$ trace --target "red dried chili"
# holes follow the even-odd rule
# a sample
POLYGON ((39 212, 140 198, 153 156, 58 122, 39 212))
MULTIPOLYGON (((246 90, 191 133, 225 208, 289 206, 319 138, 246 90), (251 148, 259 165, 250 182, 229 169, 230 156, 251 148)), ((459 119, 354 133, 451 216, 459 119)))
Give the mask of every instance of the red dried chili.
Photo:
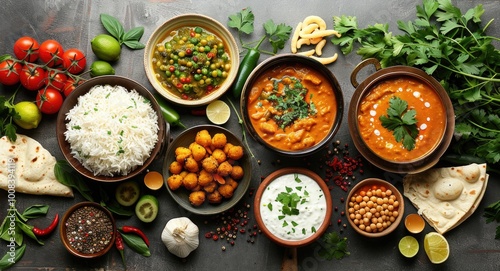
POLYGON ((148 238, 143 231, 138 228, 131 226, 123 226, 119 229, 125 233, 133 233, 141 237, 148 247, 149 247, 150 243, 148 238))
POLYGON ((46 236, 53 232, 57 226, 59 221, 59 216, 56 212, 56 214, 53 220, 48 227, 44 229, 40 229, 36 227, 33 227, 32 232, 36 235, 34 236, 41 237, 46 236))

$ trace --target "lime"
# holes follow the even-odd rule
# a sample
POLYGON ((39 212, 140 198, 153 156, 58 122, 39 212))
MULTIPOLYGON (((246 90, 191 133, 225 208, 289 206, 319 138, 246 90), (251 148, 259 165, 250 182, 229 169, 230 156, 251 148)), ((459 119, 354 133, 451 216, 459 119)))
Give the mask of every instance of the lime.
POLYGON ((402 255, 408 258, 412 258, 413 257, 418 253, 419 249, 419 244, 417 240, 412 236, 404 236, 400 241, 398 245, 399 250, 402 255))
POLYGON ((224 102, 220 100, 216 100, 212 102, 206 107, 206 114, 208 119, 213 123, 219 125, 223 124, 227 122, 231 114, 229 106, 224 102))
POLYGON ((426 234, 424 238, 424 248, 427 255, 431 262, 435 264, 440 264, 447 260, 449 256, 449 245, 447 241, 444 236, 436 232, 431 232, 426 234))
POLYGON ((24 129, 32 129, 37 128, 42 118, 42 114, 37 106, 34 102, 28 101, 22 101, 14 105, 14 108, 19 115, 20 115, 20 119, 14 119, 14 122, 19 126, 24 129))
POLYGON ((119 59, 121 51, 121 46, 119 42, 113 37, 109 35, 105 34, 101 34, 94 37, 91 41, 91 46, 92 50, 97 57, 102 60, 107 61, 116 61, 119 59))
POLYGON ((115 73, 115 71, 111 64, 105 61, 99 60, 93 62, 90 68, 90 73, 91 77, 94 77, 104 75, 114 75, 115 73))

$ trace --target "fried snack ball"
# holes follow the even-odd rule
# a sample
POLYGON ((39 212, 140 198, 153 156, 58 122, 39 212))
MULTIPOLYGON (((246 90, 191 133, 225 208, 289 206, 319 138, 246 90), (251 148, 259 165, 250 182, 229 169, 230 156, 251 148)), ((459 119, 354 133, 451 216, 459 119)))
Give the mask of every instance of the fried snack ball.
POLYGON ((202 168, 208 172, 211 173, 216 173, 218 168, 219 164, 215 158, 211 156, 208 157, 202 160, 202 168))
POLYGON ((210 193, 212 193, 217 190, 218 186, 216 182, 211 182, 211 183, 207 185, 202 188, 205 192, 210 193))
POLYGON ((225 154, 222 149, 214 149, 211 155, 211 156, 215 158, 219 164, 227 160, 226 152, 225 154))
POLYGON ((211 136, 207 130, 202 130, 198 132, 197 133, 195 137, 195 142, 202 146, 206 148, 210 147, 212 141, 211 136))
POLYGON ((224 161, 224 162, 220 164, 217 170, 217 172, 219 175, 224 177, 229 175, 230 174, 232 170, 232 166, 228 161, 224 161))
POLYGON ((183 178, 182 183, 185 188, 189 190, 193 190, 198 184, 198 178, 196 173, 190 172, 183 178))
POLYGON ((171 190, 176 190, 181 187, 181 186, 183 183, 183 178, 181 175, 177 174, 172 174, 167 180, 167 184, 171 190))
POLYGON ((206 196, 204 191, 195 191, 190 193, 189 198, 190 203, 194 206, 199 206, 204 203, 206 196))
POLYGON ((198 179, 198 184, 201 186, 205 186, 213 182, 213 176, 212 174, 207 172, 207 171, 203 169, 199 172, 198 179))
POLYGON ((208 194, 206 197, 209 202, 209 203, 214 204, 219 204, 222 200, 222 195, 216 190, 213 192, 208 194))
POLYGON ((232 186, 234 190, 235 189, 239 186, 237 185, 239 185, 237 181, 236 181, 232 178, 231 177, 227 177, 226 180, 226 184, 228 184, 232 186))
POLYGON ((223 150, 226 155, 228 154, 230 148, 234 146, 233 144, 228 142, 228 144, 227 142, 225 146, 224 144, 223 150))
POLYGON ((243 178, 244 172, 243 168, 239 165, 234 165, 230 174, 231 178, 236 179, 234 180, 239 180, 243 178))
POLYGON ((220 185, 217 190, 224 198, 231 198, 233 195, 234 189, 231 185, 227 184, 222 184, 224 185, 220 185))
POLYGON ((190 149, 192 153, 192 157, 197 161, 201 161, 205 156, 207 152, 205 148, 201 145, 195 142, 194 142, 190 144, 189 149, 190 149))
POLYGON ((169 169, 170 173, 175 174, 179 174, 181 173, 183 169, 183 165, 177 161, 174 161, 170 164, 169 169))
POLYGON ((241 159, 243 156, 243 147, 239 146, 234 146, 230 148, 229 149, 227 155, 230 159, 237 160, 241 159))
POLYGON ((178 175, 181 175, 183 179, 189 172, 185 170, 184 170, 178 175))
POLYGON ((177 147, 175 151, 175 153, 176 161, 180 163, 184 163, 185 159, 190 156, 191 156, 191 150, 185 147, 177 147))
POLYGON ((196 173, 199 171, 199 167, 198 163, 194 158, 190 156, 185 159, 184 167, 187 171, 191 172, 196 173))
POLYGON ((226 135, 223 133, 216 133, 212 138, 212 144, 211 144, 213 149, 221 149, 226 145, 227 141, 226 135))

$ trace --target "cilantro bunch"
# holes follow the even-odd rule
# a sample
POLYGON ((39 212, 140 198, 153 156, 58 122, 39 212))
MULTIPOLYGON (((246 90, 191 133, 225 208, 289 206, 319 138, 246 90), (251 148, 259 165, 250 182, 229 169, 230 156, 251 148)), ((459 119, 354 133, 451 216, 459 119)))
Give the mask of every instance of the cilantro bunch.
POLYGON ((450 151, 460 155, 472 156, 492 164, 500 162, 500 106, 500 51, 492 44, 500 38, 487 35, 486 31, 492 20, 482 26, 481 15, 485 12, 481 4, 463 13, 448 0, 423 0, 423 4, 416 7, 416 20, 407 22, 398 21, 397 26, 404 34, 394 36, 389 30, 389 24, 374 24, 363 29, 358 27, 356 17, 344 16, 334 17, 335 29, 341 33, 341 38, 333 37, 332 42, 340 46, 343 53, 348 54, 353 51, 355 45, 360 45, 356 52, 364 58, 376 57, 383 67, 395 65, 405 65, 418 67, 438 80, 447 91, 452 101, 456 117, 455 134, 456 141, 450 151))

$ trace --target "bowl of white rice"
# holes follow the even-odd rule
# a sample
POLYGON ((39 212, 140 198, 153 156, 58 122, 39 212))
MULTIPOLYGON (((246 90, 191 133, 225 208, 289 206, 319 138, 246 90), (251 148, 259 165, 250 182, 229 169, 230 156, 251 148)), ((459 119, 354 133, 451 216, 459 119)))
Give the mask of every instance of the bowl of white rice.
POLYGON ((165 137, 166 125, 159 106, 154 97, 145 87, 133 80, 119 76, 110 75, 95 77, 78 86, 66 99, 57 115, 57 137, 59 146, 65 158, 73 168, 86 177, 97 181, 114 182, 125 180, 138 174, 148 167, 163 147, 165 137))

